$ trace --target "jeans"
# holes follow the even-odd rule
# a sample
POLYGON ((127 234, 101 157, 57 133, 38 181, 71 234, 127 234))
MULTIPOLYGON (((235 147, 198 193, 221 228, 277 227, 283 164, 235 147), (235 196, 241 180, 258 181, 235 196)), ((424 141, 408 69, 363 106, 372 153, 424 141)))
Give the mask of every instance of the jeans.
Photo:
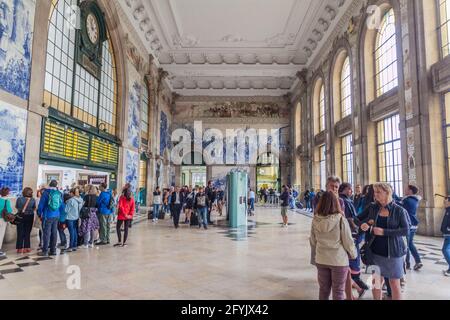
POLYGON ((357 255, 356 259, 350 259, 349 262, 352 275, 353 274, 360 274, 361 259, 360 256, 360 245, 364 239, 365 234, 360 234, 362 235, 358 235, 356 239, 354 239, 355 244, 357 251, 357 255))
POLYGON ((77 246, 78 238, 78 234, 76 225, 78 222, 78 220, 66 220, 66 221, 69 231, 70 236, 69 237, 69 248, 72 249, 76 249, 78 245, 77 246))
POLYGON ((65 232, 65 230, 61 229, 58 227, 58 232, 60 240, 60 242, 61 246, 62 246, 66 247, 67 243, 67 238, 65 232))
POLYGON ((105 243, 109 243, 110 241, 110 226, 112 217, 111 213, 110 215, 101 214, 100 216, 99 225, 100 223, 99 237, 101 242, 105 243))
POLYGON ((56 247, 58 228, 59 217, 54 217, 56 218, 45 218, 43 222, 43 248, 42 252, 44 253, 48 253, 49 249, 51 253, 56 253, 56 247))
POLYGON ((317 264, 318 274, 318 280, 320 288, 319 292, 319 300, 329 300, 330 293, 332 292, 333 300, 345 300, 345 286, 349 271, 349 267, 343 267, 329 266, 321 265, 317 264))
POLYGON ((162 205, 158 204, 153 204, 153 219, 157 219, 159 218, 160 206, 162 205))
POLYGON ((250 198, 250 207, 251 211, 253 211, 256 209, 254 207, 255 203, 255 199, 254 198, 250 198))
POLYGON ((448 269, 450 272, 450 236, 445 236, 444 244, 442 250, 447 263, 448 263, 449 267, 448 269))
POLYGON ((202 207, 204 208, 198 208, 197 211, 199 223, 199 225, 200 227, 203 222, 204 227, 208 225, 207 216, 208 211, 207 207, 202 207))
POLYGON ((410 230, 408 238, 408 249, 406 257, 406 263, 409 267, 410 263, 410 253, 411 253, 415 260, 416 264, 421 263, 421 259, 418 252, 416 247, 413 241, 416 233, 416 232, 415 228, 414 230, 410 230))
POLYGON ((311 200, 305 200, 306 204, 306 209, 311 209, 312 208, 311 205, 311 200))
POLYGON ((17 224, 17 234, 16 249, 30 249, 31 247, 30 235, 33 227, 34 218, 34 214, 26 214, 28 215, 24 215, 24 217, 22 221, 18 226, 17 224))

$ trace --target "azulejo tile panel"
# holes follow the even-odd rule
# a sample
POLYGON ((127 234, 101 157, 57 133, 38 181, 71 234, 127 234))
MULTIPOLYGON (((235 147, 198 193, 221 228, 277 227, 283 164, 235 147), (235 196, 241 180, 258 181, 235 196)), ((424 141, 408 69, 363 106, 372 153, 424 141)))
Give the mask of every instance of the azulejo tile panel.
POLYGON ((0 88, 10 93, 23 99, 27 100, 29 96, 31 65, 33 31, 35 11, 35 0, 0 0, 0 88))
POLYGON ((138 149, 140 145, 139 141, 140 131, 140 126, 141 96, 141 86, 136 82, 134 82, 131 88, 130 93, 129 99, 128 126, 127 130, 128 144, 132 147, 138 149))
POLYGON ((6 103, 0 101, 0 131, 2 134, 0 137, 0 187, 9 187, 11 190, 11 195, 16 196, 20 195, 22 188, 25 156, 26 134, 27 112, 24 110, 6 103))

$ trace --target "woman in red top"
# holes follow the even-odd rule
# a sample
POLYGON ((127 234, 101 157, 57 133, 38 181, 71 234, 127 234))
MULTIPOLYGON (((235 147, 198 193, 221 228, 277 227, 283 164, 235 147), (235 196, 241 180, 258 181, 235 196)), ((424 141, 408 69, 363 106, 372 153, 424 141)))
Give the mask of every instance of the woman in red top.
POLYGON ((133 198, 130 184, 126 184, 123 190, 122 194, 119 199, 117 223, 116 227, 118 238, 118 243, 113 246, 115 247, 125 247, 128 236, 128 229, 131 224, 135 210, 135 202, 133 198), (122 241, 121 229, 122 225, 124 225, 124 233, 123 244, 122 241))

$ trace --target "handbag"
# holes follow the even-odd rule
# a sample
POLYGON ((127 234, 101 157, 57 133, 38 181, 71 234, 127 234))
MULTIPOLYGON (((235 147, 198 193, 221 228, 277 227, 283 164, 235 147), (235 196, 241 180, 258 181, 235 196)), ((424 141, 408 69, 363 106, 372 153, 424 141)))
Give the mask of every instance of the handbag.
POLYGON ((21 211, 14 215, 11 216, 13 216, 10 220, 9 222, 13 225, 17 225, 16 226, 22 223, 23 221, 24 216, 24 212, 25 212, 31 199, 32 198, 28 198, 24 206, 21 210, 21 211))
POLYGON ((33 228, 40 229, 42 228, 42 222, 38 215, 36 213, 34 216, 33 228))
MULTIPOLYGON (((369 242, 365 242, 363 246, 361 247, 360 252, 361 260, 363 263, 363 264, 367 266, 374 265, 373 256, 372 249, 371 251, 371 246, 376 236, 374 235, 372 235, 372 237, 370 241, 369 242)), ((376 225, 379 213, 377 213, 377 216, 376 216, 374 225, 376 225)))

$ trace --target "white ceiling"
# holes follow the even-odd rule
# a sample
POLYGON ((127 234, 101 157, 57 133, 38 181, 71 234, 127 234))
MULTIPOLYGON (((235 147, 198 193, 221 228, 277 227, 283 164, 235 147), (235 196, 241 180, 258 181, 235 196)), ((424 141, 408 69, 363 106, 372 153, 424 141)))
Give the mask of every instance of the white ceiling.
POLYGON ((261 95, 282 96, 291 90, 296 82, 296 73, 308 65, 326 41, 329 35, 350 4, 352 0, 118 0, 148 51, 156 57, 160 66, 169 72, 169 84, 176 93, 184 95, 248 96, 261 95))

